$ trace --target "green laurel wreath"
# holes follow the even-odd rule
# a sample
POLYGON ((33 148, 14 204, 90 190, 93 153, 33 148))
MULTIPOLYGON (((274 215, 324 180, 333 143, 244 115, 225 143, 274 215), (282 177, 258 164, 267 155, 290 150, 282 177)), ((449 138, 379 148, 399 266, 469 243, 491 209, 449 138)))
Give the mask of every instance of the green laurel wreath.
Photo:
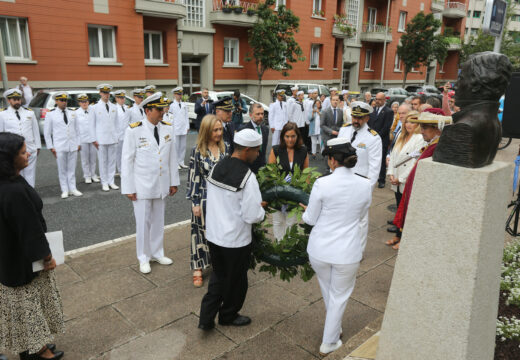
MULTIPOLYGON (((306 251, 308 239, 312 227, 304 223, 291 225, 281 241, 277 242, 267 236, 268 228, 273 226, 265 220, 261 223, 253 225, 253 254, 250 268, 254 269, 258 263, 262 263, 259 270, 263 272, 268 272, 275 276, 279 272, 281 280, 289 281, 299 273, 302 280, 307 281, 313 277, 314 272, 309 263, 308 256, 306 251)), ((267 212, 272 213, 281 209, 282 205, 287 205, 288 216, 295 216, 300 223, 304 210, 298 203, 307 205, 310 192, 315 181, 321 174, 313 168, 307 168, 302 171, 296 164, 290 183, 285 181, 287 175, 277 162, 276 164, 268 164, 260 170, 257 176, 263 200, 268 201, 267 212)))

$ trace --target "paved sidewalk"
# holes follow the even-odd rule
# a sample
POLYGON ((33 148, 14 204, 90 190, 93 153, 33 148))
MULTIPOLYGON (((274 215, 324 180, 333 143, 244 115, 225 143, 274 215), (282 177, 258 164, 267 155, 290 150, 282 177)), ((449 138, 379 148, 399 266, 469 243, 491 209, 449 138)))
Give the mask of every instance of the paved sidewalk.
MULTIPOLYGON (((189 266, 189 224, 167 229, 165 236, 166 255, 175 260, 172 266, 152 265, 152 274, 144 275, 139 272, 135 252, 134 238, 68 257, 65 264, 58 268, 58 279, 63 300, 66 323, 66 333, 57 339, 58 348, 65 351, 66 359, 112 359, 149 359, 153 360, 190 359, 319 359, 318 352, 322 334, 325 313, 320 291, 315 277, 306 284, 298 278, 288 283, 261 272, 249 272, 250 287, 242 313, 251 316, 253 321, 250 326, 239 328, 217 326, 213 332, 205 333, 197 329, 200 302, 207 286, 199 289, 193 288, 189 266)), ((382 243, 392 235, 386 232, 386 221, 392 217, 386 206, 394 203, 394 194, 388 189, 375 189, 370 216, 369 238, 364 260, 361 265, 355 290, 350 300, 343 320, 344 342, 362 330, 370 323, 379 320, 383 313, 392 275, 396 252, 382 243)))

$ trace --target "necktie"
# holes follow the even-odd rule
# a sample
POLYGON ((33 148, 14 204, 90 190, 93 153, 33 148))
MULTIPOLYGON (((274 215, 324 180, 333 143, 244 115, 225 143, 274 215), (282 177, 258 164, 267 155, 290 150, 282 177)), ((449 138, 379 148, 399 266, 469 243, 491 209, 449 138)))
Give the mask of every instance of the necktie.
POLYGON ((86 113, 84 114, 88 114, 88 111, 87 110, 83 111, 86 113))
POLYGON ((280 100, 280 106, 282 110, 283 108, 283 104, 280 100))
POLYGON ((109 112, 109 107, 108 103, 105 104, 107 112, 109 112))
POLYGON ((350 143, 352 144, 354 141, 356 137, 357 133, 357 131, 354 131, 353 135, 352 135, 350 143))
POLYGON ((209 105, 210 104, 206 103, 206 114, 209 114, 209 105))
POLYGON ((65 124, 68 124, 68 121, 65 110, 62 110, 63 114, 63 117, 65 124))
POLYGON ((261 135, 262 134, 260 126, 256 126, 256 128, 257 132, 261 135))
POLYGON ((20 116, 18 112, 18 110, 15 111, 15 112, 18 119, 21 120, 20 116))
POLYGON ((139 109, 141 114, 142 117, 143 115, 143 111, 140 107, 139 109))
POLYGON ((178 104, 180 109, 181 109, 181 103, 178 104))
POLYGON ((334 123, 335 125, 337 121, 336 120, 337 113, 336 110, 338 109, 335 108, 333 109, 334 113, 334 123))
POLYGON ((125 111, 124 105, 121 105, 121 107, 123 111, 124 113, 125 111))
POLYGON ((158 145, 159 145, 159 139, 158 128, 156 125, 154 128, 154 136, 156 140, 158 145))

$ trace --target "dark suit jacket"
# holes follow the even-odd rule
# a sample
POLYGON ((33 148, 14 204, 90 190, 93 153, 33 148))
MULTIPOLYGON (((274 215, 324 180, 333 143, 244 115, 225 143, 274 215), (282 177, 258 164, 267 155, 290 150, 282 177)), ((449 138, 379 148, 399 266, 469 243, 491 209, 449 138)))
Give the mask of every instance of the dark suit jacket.
POLYGON ((214 114, 215 112, 214 107, 211 100, 209 98, 209 112, 206 112, 206 107, 201 105, 203 100, 203 98, 201 98, 196 101, 195 106, 195 112, 197 116, 195 123, 196 129, 199 130, 202 119, 205 115, 210 114, 214 114))
POLYGON ((331 134, 332 131, 339 131, 343 124, 343 109, 338 107, 336 114, 336 120, 334 120, 333 112, 331 107, 321 112, 320 125, 321 137, 325 145, 329 139, 337 137, 331 134))
POLYGON ((385 105, 378 114, 376 110, 371 114, 368 123, 369 127, 377 132, 380 136, 382 140, 384 150, 389 146, 389 133, 391 126, 393 122, 394 114, 390 108, 385 105))
MULTIPOLYGON (((258 156, 256 160, 250 165, 251 170, 256 174, 260 168, 266 165, 266 153, 268 141, 269 133, 269 128, 265 125, 261 124, 262 138, 262 142, 261 151, 258 156)), ((247 128, 252 129, 256 131, 251 121, 249 121, 240 127, 239 131, 247 128)))
POLYGON ((234 140, 235 127, 232 121, 229 122, 225 124, 225 127, 223 123, 223 137, 224 141, 228 146, 230 156, 233 153, 234 149, 234 144, 233 140, 234 140))

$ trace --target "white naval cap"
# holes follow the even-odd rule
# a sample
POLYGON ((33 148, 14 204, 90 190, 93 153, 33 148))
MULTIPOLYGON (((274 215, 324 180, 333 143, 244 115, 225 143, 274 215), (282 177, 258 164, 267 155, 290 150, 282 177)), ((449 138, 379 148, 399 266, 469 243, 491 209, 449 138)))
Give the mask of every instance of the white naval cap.
POLYGON ((310 89, 308 91, 309 94, 313 93, 317 93, 318 91, 318 89, 314 88, 310 89))
POLYGON ((145 87, 144 90, 146 92, 155 92, 156 90, 156 86, 154 85, 149 85, 145 87))
POLYGON ((371 114, 373 111, 373 107, 364 102, 360 101, 356 101, 351 103, 352 112, 351 113, 352 116, 361 117, 371 114))
POLYGON ((285 90, 283 89, 278 89, 277 91, 276 89, 276 94, 283 95, 285 94, 285 90))
POLYGON ((96 87, 96 89, 102 92, 110 92, 113 88, 113 86, 105 83, 106 84, 101 84, 96 87))
POLYGON ((246 147, 251 147, 249 148, 257 147, 262 145, 262 136, 255 131, 251 129, 244 129, 235 133, 233 141, 237 144, 246 147))
POLYGON ((159 108, 163 108, 168 106, 169 104, 162 96, 162 92, 157 92, 147 97, 139 106, 144 109, 145 108, 152 108, 154 107, 159 108))
POLYGON ((81 102, 82 101, 89 101, 88 95, 86 93, 82 93, 77 95, 76 99, 81 102))
POLYGON ((145 90, 141 88, 137 88, 137 89, 132 90, 132 94, 133 96, 144 97, 145 93, 145 90))
POLYGON ((299 90, 299 87, 296 85, 290 88, 292 92, 293 91, 299 90))
POLYGON ((328 90, 332 91, 338 91, 337 87, 333 87, 328 90))
POLYGON ((21 98, 22 96, 22 92, 17 88, 13 88, 4 92, 3 95, 6 99, 15 98, 21 98))
POLYGON ((114 93, 115 96, 120 97, 125 97, 126 95, 126 91, 124 90, 116 90, 114 93))
POLYGON ((305 91, 301 90, 297 92, 297 96, 298 95, 304 94, 304 92, 305 91))
POLYGON ((345 95, 349 93, 349 91, 347 90, 342 90, 341 93, 343 95, 345 95))
POLYGON ((177 94, 182 94, 183 92, 183 88, 181 87, 177 87, 173 89, 172 88, 172 93, 177 94))
POLYGON ((64 91, 61 91, 57 92, 51 97, 55 100, 67 100, 68 98, 68 93, 64 91))

